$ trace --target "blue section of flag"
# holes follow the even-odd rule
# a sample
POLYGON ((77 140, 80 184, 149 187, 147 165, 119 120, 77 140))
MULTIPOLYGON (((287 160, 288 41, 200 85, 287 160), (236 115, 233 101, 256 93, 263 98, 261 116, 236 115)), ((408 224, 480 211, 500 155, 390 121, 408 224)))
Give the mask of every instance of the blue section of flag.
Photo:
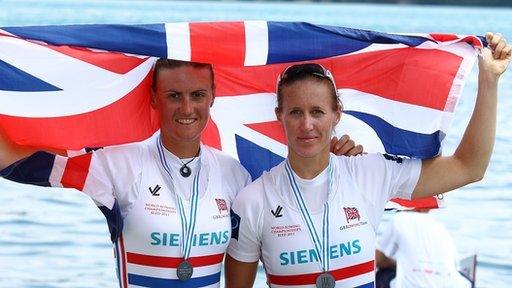
POLYGON ((395 44, 400 43, 410 46, 416 46, 426 41, 431 41, 423 37, 397 35, 340 27, 320 25, 315 25, 308 23, 272 22, 268 22, 268 39, 269 43, 267 64, 310 60, 342 55, 363 49, 375 43, 395 44))
POLYGON ((236 139, 237 151, 239 160, 242 165, 247 169, 251 176, 253 181, 262 175, 263 171, 267 171, 271 168, 282 162, 285 159, 269 150, 259 146, 235 134, 236 139))
POLYGON ((374 288, 375 286, 374 287, 374 282, 371 282, 369 283, 355 287, 353 288, 374 288))
POLYGON ((4 177, 6 179, 20 183, 28 184, 32 184, 40 186, 50 186, 49 180, 56 155, 41 151, 33 154, 27 158, 20 160, 0 171, 0 177, 4 177))
POLYGON ((482 43, 483 47, 486 47, 490 44, 486 41, 488 40, 484 37, 486 36, 477 36, 475 37, 479 38, 482 43))
POLYGON ((0 90, 7 91, 19 91, 23 92, 42 91, 60 91, 61 89, 50 84, 13 66, 1 60, 0 61, 0 90))
POLYGON ((128 273, 128 283, 134 285, 145 287, 160 288, 166 288, 170 287, 177 288, 185 288, 202 287, 218 283, 220 280, 220 272, 211 275, 193 278, 186 281, 182 281, 178 279, 166 279, 146 276, 128 273))
POLYGON ((167 52, 166 37, 164 24, 126 25, 115 25, 96 24, 92 25, 74 25, 10 27, 1 28, 8 32, 23 38, 42 41, 56 45, 67 45, 101 49, 105 50, 160 57, 167 57, 167 52))
POLYGON ((437 156, 440 150, 440 144, 445 135, 439 130, 431 134, 426 134, 418 133, 398 128, 393 126, 381 118, 370 114, 354 111, 344 111, 344 113, 351 115, 371 126, 380 139, 384 147, 386 153, 394 155, 407 156, 413 158, 425 159, 437 156))

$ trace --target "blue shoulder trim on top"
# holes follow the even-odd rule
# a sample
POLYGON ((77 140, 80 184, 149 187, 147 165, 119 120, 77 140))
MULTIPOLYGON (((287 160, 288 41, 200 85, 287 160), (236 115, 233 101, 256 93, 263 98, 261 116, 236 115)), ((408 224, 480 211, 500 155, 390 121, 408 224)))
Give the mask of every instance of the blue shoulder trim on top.
POLYGON ((230 208, 231 223, 232 227, 230 228, 232 229, 231 238, 238 240, 239 236, 239 230, 241 218, 238 214, 231 209, 230 208))
POLYGON ((112 209, 108 209, 107 207, 103 206, 98 207, 105 217, 106 218, 110 234, 111 234, 111 240, 114 244, 120 236, 122 232, 124 224, 119 205, 117 199, 113 205, 112 209))

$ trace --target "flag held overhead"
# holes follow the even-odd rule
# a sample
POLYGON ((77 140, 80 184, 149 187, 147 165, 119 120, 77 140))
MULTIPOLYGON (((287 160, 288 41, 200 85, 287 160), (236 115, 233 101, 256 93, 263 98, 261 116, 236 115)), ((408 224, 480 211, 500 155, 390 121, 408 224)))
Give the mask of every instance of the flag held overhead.
POLYGON ((0 122, 8 137, 19 144, 75 150, 138 141, 151 136, 160 126, 149 101, 152 66, 157 57, 212 63, 215 71, 216 99, 203 141, 238 158, 255 178, 286 156, 286 143, 274 116, 276 78, 281 71, 293 62, 316 61, 333 72, 344 107, 344 114, 336 130, 338 135, 346 133, 369 152, 379 152, 415 158, 429 158, 439 154, 465 81, 475 61, 478 49, 485 45, 482 37, 447 34, 392 34, 347 28, 295 22, 241 21, 237 22, 211 22, 134 25, 77 25, 22 27, 4 27, 0 29, 0 122))

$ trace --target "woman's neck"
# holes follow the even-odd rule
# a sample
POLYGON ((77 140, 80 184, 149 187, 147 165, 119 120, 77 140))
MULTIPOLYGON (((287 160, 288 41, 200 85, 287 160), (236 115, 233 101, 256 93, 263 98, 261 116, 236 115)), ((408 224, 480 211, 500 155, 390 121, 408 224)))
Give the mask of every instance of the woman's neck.
POLYGON ((171 139, 162 135, 161 136, 162 145, 170 152, 174 155, 181 159, 188 158, 192 158, 197 156, 200 148, 200 140, 187 142, 174 141, 171 139))
POLYGON ((319 175, 323 171, 324 171, 329 164, 329 159, 330 155, 328 152, 314 157, 303 157, 296 154, 291 151, 289 151, 288 159, 293 170, 300 178, 305 179, 312 179, 319 175))

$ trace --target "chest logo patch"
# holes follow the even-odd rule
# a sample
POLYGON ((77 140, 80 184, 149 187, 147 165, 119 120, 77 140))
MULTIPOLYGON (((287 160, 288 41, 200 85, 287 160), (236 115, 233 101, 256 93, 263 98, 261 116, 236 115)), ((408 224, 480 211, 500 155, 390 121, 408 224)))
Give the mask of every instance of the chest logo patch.
POLYGON ((355 220, 360 221, 360 215, 358 209, 355 207, 343 207, 345 214, 345 216, 348 224, 351 220, 355 220))
POLYGON ((347 223, 347 225, 342 225, 339 230, 343 230, 356 227, 362 226, 367 224, 367 221, 361 221, 361 217, 357 208, 355 207, 343 207, 343 208, 347 223), (350 223, 354 221, 356 222, 354 223, 350 223))
POLYGON ((276 218, 282 217, 283 216, 282 213, 282 208, 279 204, 276 209, 274 210, 276 211, 272 210, 271 211, 272 215, 276 218))
POLYGON ((159 191, 162 188, 157 184, 154 188, 150 187, 148 189, 151 194, 151 195, 156 196, 160 196, 159 191))
POLYGON ((226 211, 224 212, 228 213, 228 207, 226 202, 225 199, 217 199, 216 197, 215 201, 217 205, 219 212, 220 215, 222 211, 226 211))

